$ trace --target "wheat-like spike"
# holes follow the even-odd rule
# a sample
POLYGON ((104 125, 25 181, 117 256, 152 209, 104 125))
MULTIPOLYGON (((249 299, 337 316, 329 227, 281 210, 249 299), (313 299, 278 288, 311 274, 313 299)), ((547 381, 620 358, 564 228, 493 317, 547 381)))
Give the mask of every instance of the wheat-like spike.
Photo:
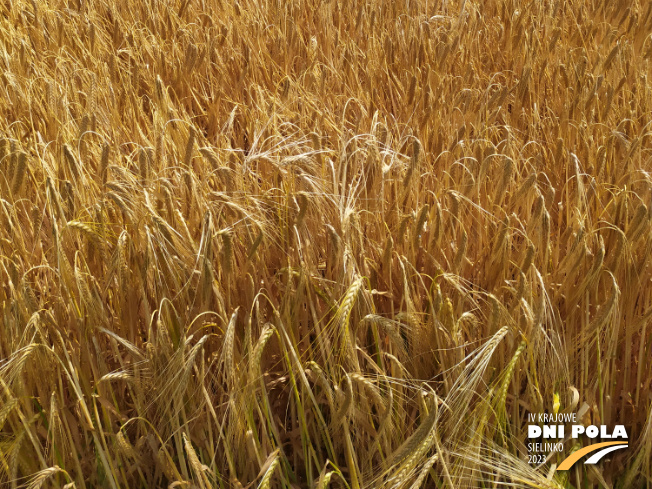
POLYGON ((649 226, 648 215, 648 211, 647 207, 644 203, 640 203, 628 227, 626 235, 628 240, 631 242, 635 242, 644 232, 649 226))
POLYGON ((332 387, 323 370, 317 363, 311 360, 312 361, 307 362, 306 367, 313 371, 317 374, 317 379, 320 385, 326 396, 331 412, 334 413, 335 411, 335 401, 332 387))
POLYGON ((362 319, 361 324, 368 322, 379 325, 392 341, 392 342, 399 350, 403 355, 407 355, 407 346, 399 330, 400 323, 374 314, 369 314, 362 319))
POLYGON ((117 248, 119 279, 121 290, 126 290, 125 287, 127 287, 128 281, 129 272, 127 260, 127 232, 123 231, 118 239, 117 248))
POLYGON ((75 212, 75 197, 76 197, 73 185, 71 181, 66 180, 62 182, 61 195, 65 204, 65 212, 68 217, 72 216, 75 212))
POLYGON ((466 230, 464 230, 460 239, 455 257, 453 266, 457 273, 461 273, 462 266, 466 253, 468 241, 468 236, 466 230))
POLYGON ((65 224, 70 228, 76 229, 80 231, 84 234, 90 239, 95 242, 99 242, 100 238, 98 235, 96 230, 87 223, 76 220, 71 220, 65 224))
MULTIPOLYGON (((18 151, 17 149, 18 145, 16 140, 12 138, 10 142, 9 159, 10 157, 9 166, 12 172, 15 168, 17 164, 17 157, 18 151)), ((8 179, 11 181, 12 178, 8 179)))
POLYGON ((104 375, 99 379, 99 382, 110 382, 116 380, 120 380, 130 382, 134 380, 133 374, 126 372, 111 372, 104 375))
POLYGON ((17 167, 16 167, 13 180, 12 191, 13 194, 17 194, 20 190, 27 170, 27 154, 23 151, 21 151, 18 157, 17 162, 17 167))
POLYGON ((89 114, 85 114, 82 119, 79 129, 78 139, 80 142, 84 134, 88 131, 90 122, 89 114))
POLYGON ((419 474, 413 483, 410 487, 410 489, 419 489, 423 484, 426 478, 429 474, 432 467, 439 457, 438 452, 436 454, 430 457, 423 465, 419 472, 419 474))
POLYGON ((132 445, 124 434, 122 430, 119 430, 116 435, 117 445, 122 454, 126 457, 130 459, 135 460, 138 458, 138 454, 132 445))
POLYGON ((131 206, 130 202, 115 192, 111 191, 113 192, 108 192, 104 195, 115 203, 121 211, 123 218, 127 221, 133 221, 134 217, 134 213, 131 206))
POLYGON ((340 334, 343 342, 343 348, 350 361, 357 366, 356 356, 354 346, 354 339, 350 329, 350 318, 356 298, 363 285, 363 278, 357 278, 348 289, 337 311, 336 316, 340 334))
POLYGON ((59 405, 56 393, 53 391, 50 396, 50 402, 48 420, 48 431, 54 443, 59 443, 60 445, 65 447, 67 445, 67 441, 64 435, 63 427, 61 419, 59 405))
POLYGON ((5 138, 0 138, 0 165, 2 165, 6 164, 5 158, 7 157, 9 149, 10 144, 8 140, 5 138))
POLYGON ((321 474, 316 487, 318 489, 327 489, 328 486, 332 477, 335 472, 334 471, 330 471, 328 472, 324 472, 321 474))
POLYGON ((502 203, 505 193, 512 178, 514 164, 511 158, 505 158, 503 164, 503 170, 501 178, 494 197, 494 202, 498 204, 502 203))
POLYGON ((535 252, 535 248, 533 243, 528 239, 528 243, 526 252, 522 264, 520 268, 523 273, 527 273, 531 266, 534 258, 535 252))
POLYGON ((443 234, 443 228, 444 226, 443 221, 442 210, 441 206, 438 201, 435 210, 434 229, 432 235, 432 241, 431 248, 435 249, 439 247, 443 234))
POLYGON ((529 191, 533 188, 537 180, 537 176, 536 173, 531 173, 525 180, 514 195, 514 201, 517 202, 525 196, 528 195, 529 191))
POLYGON ((254 257, 263 240, 263 231, 261 228, 256 238, 249 249, 247 256, 247 259, 250 260, 254 257))
POLYGON ((226 274, 228 274, 232 271, 233 259, 233 241, 232 232, 229 230, 224 230, 219 233, 222 238, 221 263, 222 267, 226 274))
POLYGON ((544 210, 541 220, 542 224, 540 233, 542 238, 542 243, 541 247, 544 253, 543 268, 544 273, 547 270, 548 264, 550 236, 550 215, 548 211, 544 210))
POLYGON ((185 432, 182 435, 185 450, 187 454, 196 479, 199 483, 200 489, 207 489, 211 486, 204 472, 204 470, 208 468, 202 465, 193 446, 185 432))
POLYGON ((197 46, 191 42, 187 47, 186 52, 184 71, 190 73, 193 69, 197 60, 198 52, 197 46))
POLYGON ((33 239, 37 240, 40 239, 39 234, 42 228, 44 216, 44 212, 35 204, 32 208, 31 216, 32 224, 32 233, 33 239))
POLYGON ((0 409, 0 429, 2 428, 8 416, 14 408, 18 403, 16 398, 12 397, 5 401, 0 409))
POLYGON ((451 202, 450 205, 450 212, 453 219, 454 220, 458 218, 460 210, 460 196, 455 190, 450 190, 447 194, 451 202))
POLYGON ((346 371, 343 381, 344 386, 342 400, 332 419, 332 423, 336 426, 342 423, 348 422, 348 416, 352 407, 353 397, 353 390, 351 378, 346 371))
MULTIPOLYGON (((525 349, 527 345, 526 341, 522 341, 505 369, 502 380, 498 386, 496 393, 496 399, 495 404, 497 411, 501 416, 505 416, 505 405, 508 388, 512 380, 512 377, 520 356, 525 349)), ((501 423, 505 422, 501 419, 501 423)))
POLYGON ((266 323, 254 348, 250 362, 250 376, 249 383, 252 384, 257 379, 261 377, 261 363, 264 347, 276 331, 275 327, 270 323, 266 323))
POLYGON ((166 448, 163 445, 157 452, 156 458, 159 466, 162 471, 169 480, 178 481, 183 479, 181 475, 178 471, 166 448))
POLYGON ((221 360, 223 365, 224 373, 228 384, 232 384, 234 380, 234 374, 236 370, 236 366, 234 362, 235 325, 239 309, 238 307, 233 313, 229 322, 224 337, 224 343, 221 360))
POLYGON ((425 204, 419 213, 415 223, 414 236, 414 247, 417 248, 420 241, 421 236, 424 225, 425 224, 429 214, 430 208, 429 204, 425 204))
POLYGON ((525 293, 525 289, 527 281, 525 274, 523 271, 519 270, 519 278, 517 287, 514 299, 514 303, 518 303, 523 297, 525 293))
POLYGON ((207 147, 199 148, 200 153, 207 159, 211 166, 213 170, 217 170, 220 166, 217 154, 211 149, 207 147))
POLYGON ((156 227, 161 233, 167 241, 169 243, 174 245, 175 242, 173 233, 170 231, 170 227, 168 223, 161 217, 157 214, 151 210, 151 214, 152 219, 156 225, 156 227))
POLYGON ((534 222, 538 222, 542 214, 545 209, 545 200, 542 194, 539 193, 533 204, 531 215, 530 219, 534 222))
POLYGON ((270 489, 271 485, 271 481, 274 474, 280 462, 280 457, 278 452, 275 457, 269 466, 260 482, 259 489, 270 489))
POLYGON ((163 82, 159 75, 157 74, 155 81, 156 98, 158 103, 163 107, 163 106, 165 102, 165 90, 163 82))
MULTIPOLYGON (((403 468, 404 471, 406 466, 411 465, 410 461, 414 461, 431 446, 432 440, 431 436, 438 417, 438 410, 436 404, 433 404, 427 414, 413 434, 409 436, 403 444, 391 454, 387 461, 387 467, 395 466, 407 460, 409 462, 403 468)), ((434 403, 439 402, 435 399, 434 403)))
POLYGON ((296 226, 300 226, 304 220, 308 207, 309 200, 307 194, 304 192, 299 192, 298 197, 299 212, 296 219, 296 226))
POLYGON ((403 187, 406 188, 410 183, 414 172, 417 167, 420 153, 421 151, 421 143, 415 138, 412 145, 412 155, 408 167, 407 172, 404 178, 403 183, 403 187))
POLYGON ((100 161, 99 174, 101 182, 105 184, 107 180, 107 175, 110 157, 110 145, 107 143, 105 143, 102 148, 101 160, 100 161))
POLYGON ((25 279, 23 276, 22 284, 23 294, 25 301, 30 313, 32 314, 36 312, 40 309, 39 303, 33 290, 29 283, 25 279))
POLYGON ((603 68, 604 72, 607 72, 610 68, 613 61, 618 54, 620 49, 620 43, 617 43, 612 49, 606 58, 603 64, 603 68))
POLYGON ((44 469, 36 473, 30 480, 25 489, 40 489, 43 485, 49 479, 54 475, 61 472, 66 472, 58 466, 55 466, 44 469))
POLYGON ((139 172, 142 180, 145 184, 148 181, 150 173, 151 165, 151 156, 150 152, 151 148, 141 148, 139 152, 138 158, 139 164, 139 172))
POLYGON ((73 271, 77 287, 79 294, 80 302, 84 304, 86 309, 86 314, 92 318, 93 320, 88 322, 91 327, 94 325, 94 318, 97 311, 94 297, 91 292, 85 277, 83 277, 81 272, 77 263, 76 262, 73 271))
POLYGON ((193 177, 193 172, 189 168, 184 171, 183 175, 185 190, 185 195, 186 205, 184 217, 184 221, 189 218, 190 212, 193 207, 193 203, 195 199, 195 183, 193 177))
POLYGON ((185 154, 183 162, 185 168, 189 168, 192 157, 193 157, 196 134, 195 128, 192 125, 189 130, 189 134, 188 139, 186 146, 185 154))
POLYGON ((44 469, 38 472, 32 477, 27 485, 27 489, 40 489, 50 477, 61 472, 66 472, 62 468, 57 465, 44 469))
POLYGON ((72 174, 77 181, 80 177, 79 169, 79 165, 77 159, 73 153, 69 145, 64 143, 63 148, 65 159, 72 174))
POLYGON ((402 245, 405 237, 408 226, 413 219, 413 216, 410 214, 404 217, 400 222, 398 231, 397 235, 397 243, 399 246, 402 245))
POLYGON ((386 401, 383 398, 377 385, 376 385, 367 378, 360 374, 356 373, 352 373, 350 376, 351 379, 363 385, 366 391, 370 393, 372 399, 374 404, 379 407, 382 414, 385 414, 387 407, 386 401))

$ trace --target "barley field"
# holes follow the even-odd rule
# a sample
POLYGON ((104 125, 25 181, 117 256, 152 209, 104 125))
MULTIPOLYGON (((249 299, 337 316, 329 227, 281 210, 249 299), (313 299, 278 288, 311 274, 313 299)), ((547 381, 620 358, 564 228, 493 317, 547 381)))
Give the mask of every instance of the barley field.
POLYGON ((635 0, 441 0, 362 1, 268 0, 3 0, 0 13, 0 488, 41 488, 288 488, 652 488, 652 3, 635 0), (574 413, 583 425, 625 425, 630 445, 596 464, 555 471, 562 459, 593 440, 565 439, 562 452, 546 454, 544 464, 528 463, 528 413, 574 413))

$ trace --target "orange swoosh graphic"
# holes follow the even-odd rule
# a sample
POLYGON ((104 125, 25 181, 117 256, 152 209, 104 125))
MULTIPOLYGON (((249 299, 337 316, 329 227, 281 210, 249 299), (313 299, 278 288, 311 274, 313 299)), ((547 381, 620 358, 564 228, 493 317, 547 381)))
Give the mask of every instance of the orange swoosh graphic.
POLYGON ((612 442, 604 442, 590 445, 579 450, 575 452, 568 457, 558 466, 557 470, 567 470, 571 468, 579 459, 588 454, 595 451, 605 447, 616 445, 622 445, 626 444, 626 441, 616 441, 612 442))

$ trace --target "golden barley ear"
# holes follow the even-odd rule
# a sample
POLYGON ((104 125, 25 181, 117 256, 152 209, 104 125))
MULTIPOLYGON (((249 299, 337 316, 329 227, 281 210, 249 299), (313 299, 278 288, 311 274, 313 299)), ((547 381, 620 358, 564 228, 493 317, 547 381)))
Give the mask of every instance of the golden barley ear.
POLYGON ((72 150, 68 144, 63 144, 63 150, 64 156, 69 170, 76 180, 79 180, 80 175, 79 164, 77 159, 72 150))
POLYGON ((17 166, 14 173, 12 188, 12 194, 18 194, 22 186, 27 170, 27 156, 26 152, 22 151, 19 155, 17 159, 17 166))
POLYGON ((110 145, 107 143, 105 143, 102 148, 99 170, 99 176, 102 184, 105 184, 107 182, 109 162, 110 162, 110 145))

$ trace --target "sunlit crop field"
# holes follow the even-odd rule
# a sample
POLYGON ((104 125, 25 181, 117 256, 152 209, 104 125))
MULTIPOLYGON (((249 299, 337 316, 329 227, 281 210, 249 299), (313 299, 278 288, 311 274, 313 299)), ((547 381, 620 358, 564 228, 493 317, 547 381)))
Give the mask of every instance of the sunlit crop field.
POLYGON ((639 1, 406 0, 395 2, 271 0, 107 0, 5 0, 0 8, 0 488, 347 488, 652 488, 652 3, 639 1), (584 425, 625 425, 630 445, 597 463, 556 472, 557 464, 591 439, 569 439, 540 466, 528 462, 528 413, 574 413, 584 425))

